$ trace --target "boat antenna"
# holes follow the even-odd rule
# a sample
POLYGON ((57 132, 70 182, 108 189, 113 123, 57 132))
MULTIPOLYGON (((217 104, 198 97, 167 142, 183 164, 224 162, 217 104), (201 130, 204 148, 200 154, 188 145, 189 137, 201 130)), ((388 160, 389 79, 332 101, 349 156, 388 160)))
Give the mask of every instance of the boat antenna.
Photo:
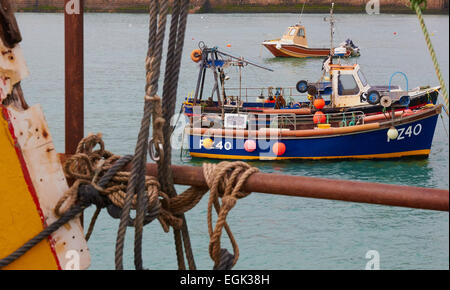
POLYGON ((301 24, 301 21, 305 5, 305 4, 307 0, 304 0, 303 3, 302 9, 301 12, 299 19, 299 23, 297 24, 301 24))
POLYGON ((330 14, 330 55, 333 56, 334 54, 334 50, 333 46, 334 46, 333 42, 334 32, 334 16, 333 12, 334 6, 335 3, 333 2, 331 7, 330 14))

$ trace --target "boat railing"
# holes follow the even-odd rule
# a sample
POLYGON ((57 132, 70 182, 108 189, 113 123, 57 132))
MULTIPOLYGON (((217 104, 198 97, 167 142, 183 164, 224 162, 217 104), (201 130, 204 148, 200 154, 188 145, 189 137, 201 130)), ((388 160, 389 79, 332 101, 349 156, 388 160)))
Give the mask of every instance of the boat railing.
POLYGON ((259 129, 262 128, 267 128, 290 129, 295 130, 302 127, 309 126, 320 123, 323 124, 330 124, 331 127, 344 127, 364 124, 365 114, 361 111, 357 111, 353 112, 348 112, 324 114, 322 117, 316 117, 316 122, 314 115, 279 114, 263 114, 255 113, 249 114, 248 123, 250 127, 259 129))
POLYGON ((300 97, 305 95, 298 92, 295 87, 265 87, 261 88, 255 87, 247 87, 243 88, 225 88, 226 97, 231 99, 231 101, 235 101, 238 98, 246 102, 253 101, 260 102, 264 102, 271 96, 276 97, 274 96, 280 95, 288 102, 295 97, 300 97))
MULTIPOLYGON (((364 112, 360 111, 355 111, 351 112, 346 112, 334 113, 324 114, 322 119, 326 119, 323 123, 320 117, 315 117, 320 121, 317 123, 322 123, 326 124, 337 125, 340 127, 352 126, 356 125, 360 125, 364 124, 365 116, 364 112)), ((296 124, 308 122, 312 120, 314 121, 314 116, 310 115, 296 115, 296 124)))
MULTIPOLYGON (((365 122, 365 114, 361 111, 355 111, 353 112, 331 113, 317 117, 311 114, 307 115, 297 115, 293 113, 279 114, 249 113, 230 114, 235 119, 236 115, 245 116, 244 121, 241 121, 241 126, 235 128, 240 129, 257 130, 265 128, 269 129, 284 129, 297 130, 305 128, 313 127, 318 124, 329 124, 329 127, 345 127, 359 125, 363 125, 365 122)), ((222 118, 221 114, 213 113, 203 113, 193 121, 193 127, 226 128, 233 128, 224 123, 224 119, 226 119, 227 114, 225 114, 225 118, 222 118)))
POLYGON ((280 114, 282 115, 274 114, 249 114, 248 123, 248 128, 251 129, 256 130, 264 128, 280 129, 281 128, 295 128, 297 123, 296 122, 296 118, 295 114, 280 114))

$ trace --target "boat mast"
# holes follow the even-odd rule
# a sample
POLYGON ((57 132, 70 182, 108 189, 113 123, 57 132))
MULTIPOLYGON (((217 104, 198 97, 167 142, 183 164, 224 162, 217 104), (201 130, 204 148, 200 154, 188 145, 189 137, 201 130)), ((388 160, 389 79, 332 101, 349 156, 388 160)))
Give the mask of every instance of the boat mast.
MULTIPOLYGON (((330 49, 329 64, 333 64, 334 48, 333 40, 334 36, 334 16, 333 12, 334 6, 334 2, 333 2, 331 7, 330 14, 330 49)), ((337 80, 337 76, 330 71, 330 76, 332 85, 331 104, 332 107, 335 107, 335 100, 336 94, 335 85, 337 80)))
POLYGON ((238 60, 239 74, 239 99, 238 99, 236 104, 237 108, 237 113, 239 113, 239 107, 241 102, 242 96, 242 70, 243 62, 239 61, 238 60))
POLYGON ((332 56, 334 55, 334 51, 333 46, 334 46, 333 42, 334 34, 334 16, 333 12, 334 6, 334 2, 333 2, 331 7, 330 14, 330 55, 332 56))

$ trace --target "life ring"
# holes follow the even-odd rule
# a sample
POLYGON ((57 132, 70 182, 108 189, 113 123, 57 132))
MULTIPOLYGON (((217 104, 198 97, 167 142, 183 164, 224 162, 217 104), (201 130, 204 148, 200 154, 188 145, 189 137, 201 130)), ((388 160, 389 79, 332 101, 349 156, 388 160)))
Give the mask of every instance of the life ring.
POLYGON ((191 52, 191 57, 192 61, 196 62, 197 64, 202 58, 202 51, 200 49, 196 49, 191 52))

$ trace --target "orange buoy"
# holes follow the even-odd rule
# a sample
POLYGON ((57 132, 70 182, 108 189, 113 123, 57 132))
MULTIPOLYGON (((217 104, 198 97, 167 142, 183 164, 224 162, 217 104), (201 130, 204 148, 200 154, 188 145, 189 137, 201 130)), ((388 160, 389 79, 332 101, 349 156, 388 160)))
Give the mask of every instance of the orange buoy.
POLYGON ((323 108, 325 105, 325 100, 322 98, 318 98, 314 100, 313 104, 315 108, 319 110, 323 108))
POLYGON ((231 44, 227 44, 227 47, 231 47, 231 44))
POLYGON ((191 52, 191 57, 192 61, 197 62, 199 62, 202 58, 202 51, 200 49, 196 49, 191 52))
POLYGON ((272 150, 273 152, 276 156, 280 156, 284 154, 286 151, 286 147, 284 143, 280 142, 276 142, 273 146, 272 150))
POLYGON ((326 121, 326 116, 323 112, 319 111, 317 111, 314 115, 313 120, 314 124, 323 123, 327 122, 326 121))

